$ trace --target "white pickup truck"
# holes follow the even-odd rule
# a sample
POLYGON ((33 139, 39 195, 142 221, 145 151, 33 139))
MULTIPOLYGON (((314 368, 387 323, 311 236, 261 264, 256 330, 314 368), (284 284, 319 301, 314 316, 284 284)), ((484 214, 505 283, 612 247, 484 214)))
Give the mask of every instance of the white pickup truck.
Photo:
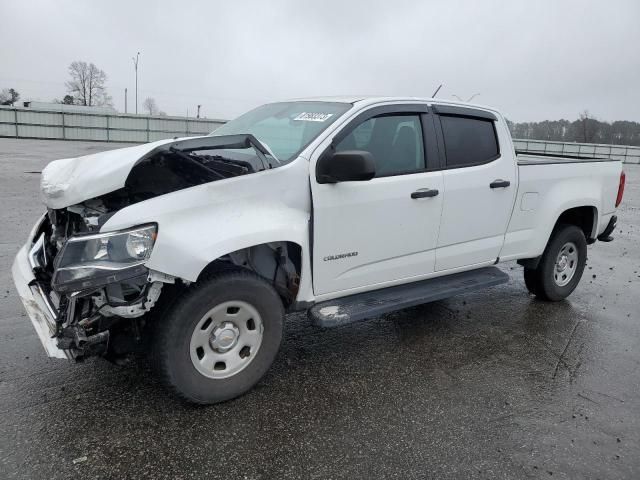
POLYGON ((188 401, 205 404, 230 399, 250 389, 267 372, 279 349, 287 312, 307 311, 311 321, 322 327, 339 326, 394 310, 505 282, 509 277, 493 265, 516 259, 523 267, 527 288, 541 300, 562 301, 576 288, 585 267, 588 243, 610 241, 626 179, 619 161, 515 153, 505 119, 494 109, 429 99, 347 97, 291 101, 264 105, 224 125, 207 137, 168 140, 52 162, 42 171, 41 194, 47 208, 14 261, 13 276, 24 305, 49 357, 80 359, 97 354, 118 362, 141 350, 150 352, 161 378, 177 394, 188 401))

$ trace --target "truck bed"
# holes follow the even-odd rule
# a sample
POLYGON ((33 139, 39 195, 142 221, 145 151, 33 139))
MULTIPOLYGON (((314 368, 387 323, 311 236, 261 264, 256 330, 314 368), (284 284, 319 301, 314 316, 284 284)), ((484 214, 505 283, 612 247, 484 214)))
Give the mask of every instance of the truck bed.
POLYGON ((603 157, 585 156, 575 156, 552 153, 546 153, 521 150, 516 150, 516 157, 518 165, 530 165, 553 164, 579 163, 598 162, 619 162, 619 160, 615 160, 603 157))
POLYGON ((556 221, 563 212, 576 207, 588 207, 595 223, 593 231, 587 233, 586 237, 594 239, 604 231, 615 210, 615 204, 622 167, 621 161, 606 158, 569 156, 547 153, 515 151, 518 168, 518 194, 509 225, 506 233, 504 246, 500 256, 502 260, 539 257, 544 250, 556 221))

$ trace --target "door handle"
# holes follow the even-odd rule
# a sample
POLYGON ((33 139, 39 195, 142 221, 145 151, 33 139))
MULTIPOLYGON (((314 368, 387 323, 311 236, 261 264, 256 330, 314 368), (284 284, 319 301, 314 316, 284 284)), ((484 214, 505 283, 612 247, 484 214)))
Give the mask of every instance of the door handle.
POLYGON ((440 192, 436 189, 422 189, 411 193, 411 198, 414 199, 433 197, 437 196, 440 192))
POLYGON ((497 179, 490 183, 490 188, 494 189, 495 188, 505 188, 510 186, 510 181, 499 179, 497 179))

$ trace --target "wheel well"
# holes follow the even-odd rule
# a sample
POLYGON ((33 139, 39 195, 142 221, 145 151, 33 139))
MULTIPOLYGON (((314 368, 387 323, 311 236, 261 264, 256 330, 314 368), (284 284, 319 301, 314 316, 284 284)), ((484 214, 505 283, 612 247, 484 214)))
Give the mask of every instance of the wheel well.
POLYGON ((595 238, 595 230, 597 214, 597 208, 590 206, 584 206, 568 209, 562 213, 556 222, 554 228, 561 224, 569 224, 577 226, 583 230, 586 239, 589 240, 595 238))
POLYGON ((302 262, 302 247, 294 242, 280 241, 257 245, 238 250, 222 256, 209 263, 199 274, 197 282, 214 272, 226 269, 239 268, 247 269, 256 273, 272 284, 281 297, 285 306, 288 307, 295 299, 298 293, 302 262))
MULTIPOLYGON (((583 206, 569 209, 565 211, 560 215, 555 224, 553 230, 555 230, 559 225, 564 224, 574 225, 578 227, 583 231, 588 244, 592 244, 595 240, 596 232, 595 232, 597 213, 597 208, 590 206, 583 206)), ((517 263, 529 269, 537 269, 541 255, 534 258, 519 259, 517 263)))

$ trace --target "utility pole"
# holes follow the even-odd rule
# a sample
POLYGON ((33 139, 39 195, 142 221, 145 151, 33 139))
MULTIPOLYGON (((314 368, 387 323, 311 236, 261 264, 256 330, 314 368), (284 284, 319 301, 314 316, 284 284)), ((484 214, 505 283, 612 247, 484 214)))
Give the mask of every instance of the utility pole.
POLYGON ((200 117, 200 113, 201 105, 197 105, 197 117, 195 117, 199 119, 200 117))
POLYGON ((139 53, 138 51, 136 56, 132 58, 134 64, 135 74, 135 113, 138 114, 138 64, 140 52, 139 53))
POLYGON ((127 112, 127 88, 125 88, 124 93, 124 109, 125 115, 127 112))

